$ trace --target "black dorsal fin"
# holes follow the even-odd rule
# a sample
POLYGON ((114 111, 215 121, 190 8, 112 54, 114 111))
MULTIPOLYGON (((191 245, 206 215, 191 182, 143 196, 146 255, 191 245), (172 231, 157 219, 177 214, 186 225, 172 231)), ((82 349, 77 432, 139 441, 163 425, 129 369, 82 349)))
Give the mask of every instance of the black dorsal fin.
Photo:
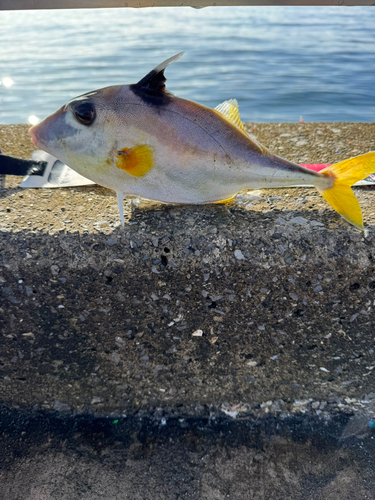
POLYGON ((164 75, 164 71, 166 67, 180 58, 185 52, 182 52, 166 60, 157 66, 144 77, 136 84, 133 86, 142 91, 148 93, 156 95, 165 93, 166 89, 165 84, 166 78, 164 75))

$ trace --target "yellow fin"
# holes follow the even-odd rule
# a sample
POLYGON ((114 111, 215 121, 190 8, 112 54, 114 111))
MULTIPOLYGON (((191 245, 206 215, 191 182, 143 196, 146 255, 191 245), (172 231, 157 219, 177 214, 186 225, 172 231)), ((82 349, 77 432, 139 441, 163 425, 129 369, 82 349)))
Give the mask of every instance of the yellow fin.
POLYGON ((230 198, 228 198, 226 199, 213 202, 213 204, 226 204, 232 202, 235 195, 234 195, 230 198))
POLYGON ((333 165, 322 170, 321 173, 331 178, 333 183, 332 187, 325 189, 318 188, 319 191, 329 204, 347 221, 360 229, 364 230, 361 208, 351 188, 352 185, 365 178, 370 174, 375 172, 375 152, 371 152, 366 154, 349 159, 333 165))
POLYGON ((221 104, 216 107, 215 110, 222 114, 225 118, 236 126, 245 133, 247 133, 240 119, 238 105, 237 100, 231 99, 232 100, 225 101, 221 104))
POLYGON ((141 145, 133 148, 123 148, 122 150, 117 152, 116 159, 116 165, 119 169, 124 170, 129 174, 136 177, 142 177, 152 168, 153 164, 153 159, 152 152, 149 146, 145 145, 141 145))

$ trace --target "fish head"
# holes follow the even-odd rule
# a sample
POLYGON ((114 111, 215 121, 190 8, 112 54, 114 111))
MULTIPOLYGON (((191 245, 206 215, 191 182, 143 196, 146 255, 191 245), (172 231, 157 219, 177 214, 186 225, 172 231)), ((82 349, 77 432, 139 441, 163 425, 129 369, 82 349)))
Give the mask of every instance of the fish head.
POLYGON ((29 133, 34 144, 41 149, 51 154, 80 174, 104 186, 117 190, 118 182, 127 179, 124 170, 134 176, 143 176, 150 168, 152 161, 147 143, 147 135, 142 128, 154 116, 158 116, 158 111, 170 103, 171 95, 166 91, 164 71, 167 66, 181 57, 182 52, 161 63, 136 84, 108 87, 84 94, 73 99, 54 113, 38 124, 30 128, 29 133), (134 162, 138 167, 135 173, 134 162), (136 105, 137 112, 133 111, 136 105), (134 148, 130 153, 129 148, 134 148))
POLYGON ((109 156, 116 143, 115 130, 119 128, 119 117, 117 112, 119 100, 123 100, 125 88, 120 86, 112 86, 84 94, 73 99, 38 124, 33 126, 29 130, 32 142, 41 149, 51 154, 84 176, 95 179, 95 172, 109 168, 109 156))

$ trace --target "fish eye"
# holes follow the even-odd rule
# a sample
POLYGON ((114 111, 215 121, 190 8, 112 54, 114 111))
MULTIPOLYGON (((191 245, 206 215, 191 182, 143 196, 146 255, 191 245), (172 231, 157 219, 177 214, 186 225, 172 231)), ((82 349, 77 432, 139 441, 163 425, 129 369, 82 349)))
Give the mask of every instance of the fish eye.
POLYGON ((82 102, 75 106, 74 110, 73 112, 76 119, 81 123, 87 126, 91 125, 94 121, 96 117, 96 112, 94 107, 92 103, 88 102, 82 102))

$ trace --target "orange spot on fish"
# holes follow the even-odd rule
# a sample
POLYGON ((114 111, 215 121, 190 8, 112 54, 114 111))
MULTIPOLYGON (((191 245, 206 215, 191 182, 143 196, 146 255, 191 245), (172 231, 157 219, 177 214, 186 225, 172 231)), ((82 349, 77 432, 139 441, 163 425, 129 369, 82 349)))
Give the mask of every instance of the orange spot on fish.
POLYGON ((126 171, 130 175, 137 177, 142 177, 149 172, 153 165, 153 157, 152 152, 149 146, 145 145, 141 145, 133 148, 124 148, 117 152, 116 159, 116 164, 117 168, 126 171))

